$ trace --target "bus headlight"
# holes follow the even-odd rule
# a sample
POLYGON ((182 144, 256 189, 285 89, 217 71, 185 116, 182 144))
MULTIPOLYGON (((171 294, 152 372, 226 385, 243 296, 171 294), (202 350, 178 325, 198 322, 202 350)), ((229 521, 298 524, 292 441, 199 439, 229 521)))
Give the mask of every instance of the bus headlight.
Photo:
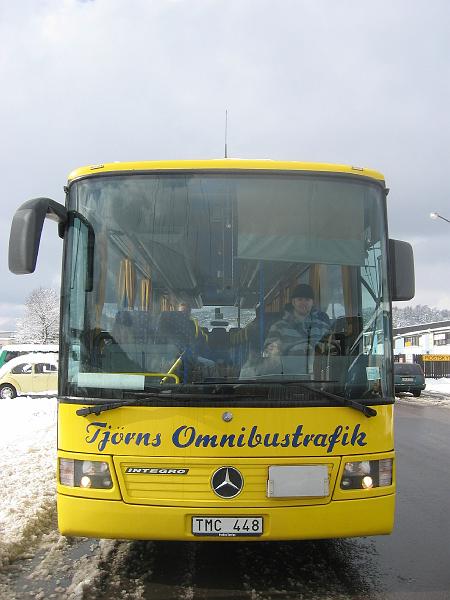
POLYGON ((346 462, 345 465, 340 487, 344 490, 367 489, 371 489, 375 487, 382 487, 392 485, 392 475, 393 459, 384 459, 380 460, 376 460, 352 462, 346 462))
POLYGON ((112 480, 108 464, 103 461, 79 460, 59 458, 59 478, 61 484, 71 487, 75 487, 101 489, 110 489, 112 486, 112 480))

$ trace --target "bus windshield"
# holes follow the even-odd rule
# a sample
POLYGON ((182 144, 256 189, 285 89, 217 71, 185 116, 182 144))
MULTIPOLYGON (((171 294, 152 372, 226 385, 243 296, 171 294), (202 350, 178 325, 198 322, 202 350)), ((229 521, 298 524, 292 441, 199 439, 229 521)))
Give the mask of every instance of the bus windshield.
POLYGON ((386 268, 385 188, 374 180, 350 175, 277 172, 169 172, 90 176, 71 183, 69 195, 69 230, 64 262, 62 321, 63 362, 61 369, 62 393, 67 396, 98 398, 122 398, 128 393, 175 389, 212 391, 210 386, 280 385, 292 382, 339 397, 381 402, 392 396, 388 290, 386 268))

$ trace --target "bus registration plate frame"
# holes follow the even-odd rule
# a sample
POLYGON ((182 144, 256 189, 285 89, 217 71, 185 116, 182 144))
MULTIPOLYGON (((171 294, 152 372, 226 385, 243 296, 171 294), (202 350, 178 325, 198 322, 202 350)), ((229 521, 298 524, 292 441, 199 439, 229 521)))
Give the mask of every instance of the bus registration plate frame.
POLYGON ((222 537, 257 537, 262 535, 264 531, 264 520, 262 516, 253 516, 249 517, 235 516, 230 517, 220 516, 204 516, 200 515, 192 517, 192 535, 197 536, 222 537))

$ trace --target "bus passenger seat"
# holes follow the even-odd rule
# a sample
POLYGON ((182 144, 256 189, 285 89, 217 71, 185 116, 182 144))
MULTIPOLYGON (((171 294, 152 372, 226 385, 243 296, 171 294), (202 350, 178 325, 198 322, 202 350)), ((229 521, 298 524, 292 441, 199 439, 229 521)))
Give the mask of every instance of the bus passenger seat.
POLYGON ((111 333, 115 341, 120 344, 126 344, 130 343, 145 344, 154 342, 155 326, 155 317, 148 312, 137 310, 132 311, 128 310, 122 310, 116 313, 114 324, 111 333))
POLYGON ((189 347, 192 349, 195 343, 196 335, 196 328, 194 322, 186 316, 183 312, 177 311, 167 311, 160 314, 159 322, 157 331, 158 341, 161 343, 167 342, 177 344, 182 351, 189 347))
POLYGON ((230 359, 229 342, 228 333, 225 328, 214 328, 209 334, 208 344, 211 353, 211 357, 215 362, 228 364, 230 363, 230 359))

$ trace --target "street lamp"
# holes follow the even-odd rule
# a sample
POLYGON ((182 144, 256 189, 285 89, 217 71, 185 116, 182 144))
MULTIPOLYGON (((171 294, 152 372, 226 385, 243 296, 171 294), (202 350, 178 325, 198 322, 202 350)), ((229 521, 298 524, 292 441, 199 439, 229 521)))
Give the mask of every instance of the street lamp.
POLYGON ((438 213, 436 212, 431 212, 429 216, 430 216, 431 219, 435 220, 439 218, 449 223, 450 223, 450 220, 444 217, 438 213))

